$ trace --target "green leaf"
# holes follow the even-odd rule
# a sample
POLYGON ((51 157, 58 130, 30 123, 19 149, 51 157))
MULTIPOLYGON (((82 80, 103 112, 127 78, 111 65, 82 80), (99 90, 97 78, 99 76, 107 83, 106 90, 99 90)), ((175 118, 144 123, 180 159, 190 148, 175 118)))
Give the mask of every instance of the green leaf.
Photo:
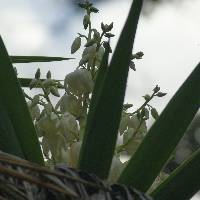
MULTIPOLYGON (((34 126, 24 98, 23 92, 17 79, 16 74, 12 65, 10 59, 3 42, 2 38, 0 36, 0 90, 0 94, 2 105, 7 112, 19 142, 25 159, 41 164, 43 164, 43 159, 40 147, 34 126)), ((9 142, 11 141, 6 141, 9 142)))
MULTIPOLYGON (((88 147, 87 144, 89 140, 87 139, 86 141, 87 136, 89 133, 90 129, 92 126, 93 120, 96 114, 96 109, 98 102, 99 97, 101 93, 102 88, 106 73, 108 68, 108 64, 109 50, 107 47, 106 49, 102 59, 100 67, 98 71, 97 77, 95 82, 95 86, 92 93, 91 104, 90 102, 89 112, 87 116, 87 121, 84 133, 85 138, 84 136, 83 145, 82 143, 79 159, 79 164, 78 162, 79 168, 82 168, 83 163, 84 165, 85 157, 88 157, 89 159, 90 155, 85 154, 87 153, 86 151, 88 147)), ((89 153, 89 150, 88 151, 89 153)))
POLYGON ((199 108, 200 98, 200 64, 198 64, 194 71, 190 75, 173 97, 168 104, 160 116, 151 128, 136 152, 129 162, 119 178, 119 182, 128 185, 132 185, 139 190, 143 191, 143 192, 147 191, 162 168, 169 158, 171 154, 182 137, 193 118, 195 114, 199 108))
POLYGON ((143 0, 134 0, 127 20, 122 32, 112 59, 110 65, 107 70, 105 77, 100 90, 100 94, 98 94, 92 109, 92 119, 88 120, 86 127, 79 163, 79 168, 94 173, 98 176, 102 178, 106 178, 109 172, 116 143, 118 132, 118 128, 120 121, 124 98, 128 74, 129 68, 130 58, 132 51, 133 43, 135 36, 138 21, 142 5, 143 0))
POLYGON ((59 57, 55 57, 39 56, 10 56, 11 62, 14 63, 25 63, 40 62, 47 62, 60 61, 73 59, 75 58, 69 58, 59 57))
POLYGON ((170 175, 162 184, 158 186, 155 191, 153 191, 151 195, 153 196, 155 200, 168 200, 175 199, 179 200, 179 199, 183 200, 187 200, 191 198, 196 193, 197 193, 200 188, 200 180, 199 176, 200 166, 200 150, 199 150, 194 153, 170 175))
MULTIPOLYGON (((18 79, 20 83, 21 87, 29 87, 30 86, 30 82, 33 80, 29 78, 18 78, 18 79)), ((61 89, 65 88, 59 84, 56 86, 61 89)), ((47 79, 38 79, 41 81, 45 81, 47 79)), ((56 80, 52 79, 52 81, 63 81, 61 80, 56 80)))
POLYGON ((7 111, 6 111, 4 106, 2 104, 0 99, 0 150, 10 154, 12 154, 22 158, 24 158, 24 156, 19 142, 17 137, 16 136, 15 130, 14 130, 11 122, 8 115, 7 111))

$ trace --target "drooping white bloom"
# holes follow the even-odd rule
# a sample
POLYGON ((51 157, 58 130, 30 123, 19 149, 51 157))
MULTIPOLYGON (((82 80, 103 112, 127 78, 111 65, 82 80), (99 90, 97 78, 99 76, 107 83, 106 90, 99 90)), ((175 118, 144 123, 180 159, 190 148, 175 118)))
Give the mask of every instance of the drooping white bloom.
POLYGON ((130 118, 127 113, 123 112, 122 111, 121 121, 120 122, 119 131, 121 135, 122 135, 127 128, 128 128, 128 124, 130 123, 130 118))
POLYGON ((67 142, 71 142, 75 140, 78 135, 78 125, 75 117, 69 113, 68 114, 67 112, 62 115, 60 120, 59 121, 59 128, 60 132, 64 135, 67 140, 67 142))
POLYGON ((104 48, 101 46, 96 54, 96 60, 95 64, 97 67, 100 66, 104 53, 104 48))
POLYGON ((140 124, 140 120, 138 118, 136 115, 133 115, 130 119, 128 123, 128 127, 131 128, 135 129, 135 131, 138 127, 140 125, 140 126, 139 132, 142 133, 146 133, 147 132, 147 128, 145 120, 141 125, 140 124))
POLYGON ((93 82, 91 74, 88 70, 84 69, 78 69, 73 72, 68 74, 65 78, 64 86, 65 86, 66 91, 69 91, 76 95, 80 96, 81 95, 84 93, 91 93, 93 89, 94 85, 94 80, 93 82))
POLYGON ((59 103, 60 109, 61 112, 63 113, 68 112, 75 116, 79 116, 80 112, 80 103, 79 103, 77 98, 75 96, 66 94, 62 96, 59 103))
POLYGON ((144 137, 141 133, 136 134, 137 135, 133 137, 134 132, 135 133, 135 129, 131 128, 129 128, 123 135, 123 143, 126 144, 125 148, 126 152, 130 155, 133 155, 137 149, 139 145, 144 137))
POLYGON ((91 46, 85 48, 82 55, 82 58, 87 55, 90 55, 90 57, 94 57, 95 56, 97 44, 96 43, 91 46))
POLYGON ((69 151, 69 163, 71 167, 77 167, 78 159, 79 159, 79 155, 82 143, 83 142, 76 142, 72 144, 69 151))
POLYGON ((40 109, 38 105, 37 104, 33 106, 32 107, 32 102, 30 101, 28 102, 27 102, 31 116, 33 121, 36 119, 38 119, 40 116, 40 109))
POLYGON ((45 135, 55 135, 58 131, 59 129, 57 125, 59 121, 59 120, 56 114, 52 113, 49 115, 45 114, 44 116, 40 118, 40 120, 36 123, 37 125, 44 134, 45 135))

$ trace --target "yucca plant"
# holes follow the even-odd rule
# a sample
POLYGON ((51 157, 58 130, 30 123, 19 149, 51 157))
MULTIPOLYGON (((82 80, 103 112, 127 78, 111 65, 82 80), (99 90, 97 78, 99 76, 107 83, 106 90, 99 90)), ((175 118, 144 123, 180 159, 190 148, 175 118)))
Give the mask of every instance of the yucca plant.
MULTIPOLYGON (((75 93, 74 98, 70 99, 74 106, 78 96, 82 96, 78 89, 70 85, 73 81, 74 74, 67 75, 63 86, 58 80, 51 80, 51 72, 47 72, 47 79, 40 79, 40 70, 36 70, 35 79, 17 78, 15 70, 11 63, 45 62, 67 60, 70 58, 33 56, 9 56, 3 43, 2 39, 0 39, 0 121, 0 176, 0 199, 7 199, 119 199, 144 199, 167 200, 186 200, 190 198, 198 191, 200 184, 198 173, 200 169, 200 154, 198 150, 190 158, 181 165, 160 184, 154 189, 149 190, 152 185, 173 153, 177 145, 199 108, 200 96, 199 90, 200 74, 200 63, 194 70, 173 97, 159 117, 155 109, 147 104, 155 96, 161 97, 165 95, 157 85, 153 90, 153 95, 144 95, 145 103, 134 113, 139 121, 138 131, 142 124, 148 117, 149 110, 144 107, 148 105, 152 115, 157 119, 133 154, 114 184, 110 184, 106 181, 108 177, 114 155, 132 145, 133 134, 121 145, 116 147, 116 142, 122 121, 121 117, 128 114, 125 110, 131 106, 129 104, 123 105, 128 73, 131 66, 135 70, 134 64, 130 59, 139 58, 144 54, 140 53, 132 55, 132 50, 139 17, 142 7, 143 0, 134 0, 110 63, 108 65, 108 59, 111 48, 108 42, 100 43, 103 36, 110 38, 114 36, 111 32, 113 24, 107 25, 101 23, 102 35, 97 31, 91 28, 90 14, 99 12, 88 0, 78 5, 86 11, 83 22, 84 28, 89 30, 88 37, 80 34, 73 43, 71 50, 74 54, 80 47, 82 37, 87 40, 85 47, 92 47, 95 51, 95 59, 91 60, 85 52, 79 64, 80 71, 76 71, 80 79, 78 83, 83 83, 81 90, 84 94, 81 104, 85 115, 87 117, 86 124, 80 136, 77 132, 76 120, 80 121, 80 116, 74 119, 69 113, 62 115, 62 111, 66 108, 62 103, 63 99, 75 93), (59 149, 67 138, 71 142, 67 148, 72 149, 73 141, 80 142, 80 137, 82 142, 79 159, 77 164, 78 170, 59 163, 66 149, 59 149), (40 87, 44 93, 32 98, 22 91, 21 86, 26 87, 40 87), (55 108, 48 95, 52 94, 59 97, 58 88, 65 89, 67 93, 55 108), (41 127, 41 120, 47 120, 47 115, 50 119, 47 133, 59 128, 58 134, 46 137, 44 131, 41 127), (73 124, 70 135, 60 135, 60 124, 65 127, 66 123, 73 124), (55 170, 48 169, 44 164, 52 164, 47 161, 52 161, 55 166, 55 170), (44 107, 44 112, 38 115, 37 104, 44 107), (42 134, 42 155, 41 147, 38 134, 42 134), (39 122, 40 132, 32 123, 39 122), (100 47, 103 52, 100 60, 95 60, 99 57, 100 47), (29 110, 24 98, 30 99, 29 110), (89 78, 90 82, 86 84, 84 77, 89 78), (60 112, 56 108, 60 106, 60 112), (54 128, 53 123, 58 124, 54 128), (95 80, 94 87, 92 80, 95 80), (30 108, 32 112, 28 113, 30 108), (89 112, 87 107, 89 104, 89 112)), ((69 107, 75 116, 79 110, 75 112, 74 107, 69 107)))

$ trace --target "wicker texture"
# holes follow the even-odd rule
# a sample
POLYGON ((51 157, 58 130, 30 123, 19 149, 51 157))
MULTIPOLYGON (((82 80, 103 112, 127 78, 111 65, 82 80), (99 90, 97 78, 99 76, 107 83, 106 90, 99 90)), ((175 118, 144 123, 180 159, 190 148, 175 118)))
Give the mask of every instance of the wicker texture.
POLYGON ((130 187, 126 187, 118 184, 110 185, 100 179, 94 175, 81 171, 75 169, 69 168, 65 165, 61 165, 57 166, 55 170, 51 170, 45 167, 42 167, 24 160, 8 154, 0 152, 0 200, 61 200, 70 199, 74 200, 78 199, 85 200, 83 199, 100 200, 152 200, 152 198, 148 197, 135 189, 130 187))

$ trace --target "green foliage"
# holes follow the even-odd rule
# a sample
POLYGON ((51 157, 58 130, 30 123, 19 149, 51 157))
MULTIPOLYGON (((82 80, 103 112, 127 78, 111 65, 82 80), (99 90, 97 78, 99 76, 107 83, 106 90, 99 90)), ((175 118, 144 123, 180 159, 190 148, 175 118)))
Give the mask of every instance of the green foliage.
POLYGON ((199 190, 200 186, 199 172, 200 164, 200 150, 199 150, 194 153, 170 175, 167 179, 154 190, 151 194, 154 198, 156 200, 163 200, 180 199, 185 200, 189 199, 199 190))
POLYGON ((42 155, 37 137, 34 126, 31 119, 24 97, 24 96, 18 81, 13 67, 2 40, 0 36, 0 64, 1 68, 0 73, 0 82, 1 100, 1 104, 4 110, 1 114, 5 116, 5 128, 7 125, 6 131, 8 135, 13 136, 13 142, 12 151, 6 143, 10 143, 11 138, 5 136, 3 142, 0 144, 4 146, 0 147, 7 152, 13 151, 16 154, 25 158, 30 161, 37 162, 35 163, 43 164, 43 160, 42 155), (11 123, 10 130, 8 127, 11 123), (22 155, 23 152, 23 156, 22 155))
POLYGON ((21 147, 14 129, 7 112, 1 102, 0 103, 0 145, 1 151, 2 151, 18 156, 22 158, 24 158, 24 155, 22 151, 21 147))
POLYGON ((40 62, 47 62, 60 61, 74 59, 72 58, 56 57, 39 56, 38 56, 10 56, 10 59, 12 63, 25 63, 40 62))

